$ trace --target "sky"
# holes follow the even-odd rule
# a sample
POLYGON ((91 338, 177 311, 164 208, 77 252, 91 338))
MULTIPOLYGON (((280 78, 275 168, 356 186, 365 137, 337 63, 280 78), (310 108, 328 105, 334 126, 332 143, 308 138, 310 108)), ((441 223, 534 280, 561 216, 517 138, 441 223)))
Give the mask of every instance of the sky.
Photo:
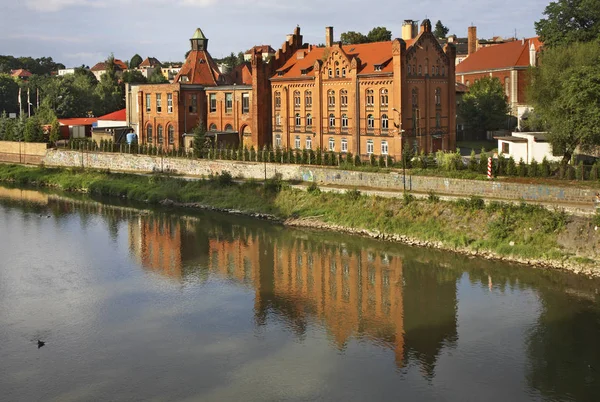
POLYGON ((466 37, 468 25, 477 25, 478 37, 486 39, 495 36, 512 37, 516 30, 518 38, 535 36, 534 22, 540 20, 549 0, 506 0, 502 2, 485 0, 423 0, 418 2, 403 0, 306 0, 300 1, 278 0, 43 0, 0 0, 0 55, 27 56, 38 57, 49 56, 71 68, 83 64, 91 66, 113 53, 117 59, 128 60, 137 53, 144 58, 150 56, 163 61, 183 61, 185 52, 190 48, 189 39, 197 27, 201 28, 209 40, 208 49, 213 57, 219 58, 234 52, 245 51, 255 45, 268 44, 277 50, 296 26, 300 26, 305 42, 316 44, 324 42, 326 26, 333 26, 335 41, 344 31, 357 31, 366 33, 375 26, 384 26, 392 31, 392 37, 400 37, 402 21, 406 19, 419 20, 429 18, 434 25, 438 19, 450 29, 450 34, 466 37))

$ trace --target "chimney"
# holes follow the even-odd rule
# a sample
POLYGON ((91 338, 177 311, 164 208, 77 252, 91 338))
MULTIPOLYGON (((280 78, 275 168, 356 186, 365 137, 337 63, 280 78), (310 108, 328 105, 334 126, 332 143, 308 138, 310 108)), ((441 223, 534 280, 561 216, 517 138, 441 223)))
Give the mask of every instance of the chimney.
POLYGON ((416 27, 417 21, 409 20, 404 20, 403 24, 402 25, 402 39, 406 41, 406 40, 410 40, 416 37, 416 27))
POLYGON ((329 26, 331 27, 326 27, 325 45, 327 48, 332 47, 333 43, 333 27, 329 26))
POLYGON ((468 28, 468 55, 472 55, 471 54, 476 52, 477 50, 478 45, 477 38, 477 30, 476 26, 471 26, 469 27, 468 28))

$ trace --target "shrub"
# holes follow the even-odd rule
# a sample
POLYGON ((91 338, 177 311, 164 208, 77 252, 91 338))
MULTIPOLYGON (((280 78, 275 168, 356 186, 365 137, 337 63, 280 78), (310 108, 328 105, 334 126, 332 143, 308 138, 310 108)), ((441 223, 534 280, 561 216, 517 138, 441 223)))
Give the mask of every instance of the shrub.
POLYGON ((584 169, 583 161, 579 161, 581 162, 576 166, 575 178, 578 180, 585 180, 585 167, 584 169))
POLYGON ((589 176, 590 180, 596 181, 599 177, 599 167, 597 162, 592 165, 589 176))
POLYGON ((356 155, 354 158, 354 165, 357 166, 361 166, 362 162, 361 164, 361 159, 359 155, 356 155))
POLYGON ((428 193, 428 201, 431 202, 436 203, 440 201, 440 197, 435 194, 431 189, 428 193))
POLYGON ((354 162, 354 158, 352 153, 350 152, 346 153, 345 162, 349 164, 353 164, 354 162))
POLYGON ((316 182, 311 182, 308 186, 306 191, 312 194, 320 194, 321 192, 321 191, 316 182))
POLYGON ((359 190, 355 189, 350 189, 352 190, 346 190, 345 195, 348 198, 352 200, 357 200, 361 197, 361 193, 359 190))
POLYGON ((470 155, 469 165, 468 163, 468 169, 471 171, 478 171, 478 161, 476 157, 475 151, 473 148, 470 155))
POLYGON ((384 167, 386 166, 386 161, 384 156, 380 154, 378 162, 378 166, 383 168, 384 167))
POLYGON ((506 169, 506 174, 509 176, 516 176, 517 174, 517 169, 516 164, 513 157, 512 156, 507 160, 506 169))
POLYGON ((502 209, 499 217, 493 220, 488 223, 488 232, 492 239, 499 240, 505 240, 514 232, 514 228, 515 218, 512 214, 505 209, 502 209))
POLYGON ((484 151, 486 150, 482 149, 479 160, 479 171, 480 173, 487 174, 488 154, 484 151))
POLYGON ((567 180, 573 180, 574 178, 574 173, 575 175, 574 169, 571 165, 567 165, 566 167, 565 165, 564 178, 567 180))
POLYGON ((415 197, 411 194, 408 192, 404 192, 403 195, 403 203, 404 205, 408 205, 412 202, 415 201, 415 197))
POLYGON ((485 203, 483 199, 481 197, 477 196, 472 196, 467 199, 458 199, 456 202, 457 205, 466 209, 473 210, 481 210, 485 208, 485 203))
POLYGON ((216 178, 216 182, 220 185, 224 186, 228 186, 233 184, 233 178, 230 172, 226 171, 222 171, 221 174, 217 175, 216 178))
POLYGON ((375 166, 376 164, 376 158, 374 154, 370 154, 369 159, 369 161, 371 166, 375 166))
POLYGON ((518 176, 523 177, 527 176, 527 166, 524 161, 523 158, 521 158, 517 167, 517 172, 518 176))
POLYGON ((538 172, 540 177, 549 177, 550 175, 550 165, 546 157, 544 155, 544 157, 539 167, 539 168, 538 172))
POLYGON ((532 159, 528 169, 528 176, 531 177, 538 177, 539 175, 538 173, 539 169, 537 161, 534 159, 532 159))

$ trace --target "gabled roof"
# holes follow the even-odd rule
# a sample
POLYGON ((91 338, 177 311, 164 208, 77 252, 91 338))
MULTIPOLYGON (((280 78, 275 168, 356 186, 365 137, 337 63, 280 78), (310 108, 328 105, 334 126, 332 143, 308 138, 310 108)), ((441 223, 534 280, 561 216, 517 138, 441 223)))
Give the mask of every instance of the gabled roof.
POLYGON ((254 52, 263 53, 267 53, 272 54, 276 53, 274 49, 269 45, 259 45, 253 47, 245 52, 245 54, 253 54, 254 52))
POLYGON ((174 82, 211 86, 216 86, 220 81, 221 74, 216 64, 208 52, 204 50, 192 50, 189 54, 176 77, 174 82), (182 76, 186 76, 188 81, 179 81, 182 76))
MULTIPOLYGON (((95 71, 106 71, 106 62, 99 62, 90 69, 90 71, 94 72, 95 71)), ((114 61, 115 66, 115 70, 118 71, 127 70, 127 66, 121 61, 116 59, 114 61)))
POLYGON ((17 69, 11 71, 11 76, 14 77, 18 77, 20 78, 32 76, 32 73, 24 69, 17 69))
MULTIPOLYGON (((361 44, 342 45, 341 49, 347 56, 350 61, 357 56, 361 61, 358 74, 389 73, 393 72, 393 63, 387 63, 392 57, 392 41, 361 44), (375 65, 381 65, 381 70, 376 72, 375 65)), ((336 47, 327 48, 310 46, 308 49, 300 49, 279 69, 277 74, 272 78, 298 78, 302 76, 302 71, 307 70, 314 65, 317 60, 322 60, 331 52, 335 51, 336 47), (298 57, 298 53, 304 53, 303 57, 298 57)), ((405 40, 407 48, 411 46, 415 40, 405 40)))
POLYGON ((161 66, 161 64, 159 60, 153 57, 147 57, 146 59, 142 61, 138 67, 140 68, 149 67, 161 66))
POLYGON ((65 118, 61 119, 58 119, 60 125, 67 126, 85 126, 89 125, 91 126, 92 124, 97 122, 98 118, 65 118))
POLYGON ((127 70, 128 68, 127 64, 122 61, 123 60, 118 59, 114 59, 114 61, 115 65, 119 67, 123 70, 127 70))
POLYGON ((530 65, 529 52, 531 43, 538 52, 542 45, 538 37, 534 38, 526 39, 480 48, 456 67, 456 74, 463 74, 478 71, 483 71, 501 69, 509 69, 515 67, 526 67, 530 65))
POLYGON ((105 115, 97 118, 97 120, 121 121, 126 121, 126 108, 105 115))

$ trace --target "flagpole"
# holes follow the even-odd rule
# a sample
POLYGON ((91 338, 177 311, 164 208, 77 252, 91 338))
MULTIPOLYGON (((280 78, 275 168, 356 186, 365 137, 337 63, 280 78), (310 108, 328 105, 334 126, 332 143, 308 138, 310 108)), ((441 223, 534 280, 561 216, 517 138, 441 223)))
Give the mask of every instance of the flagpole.
POLYGON ((19 116, 20 118, 22 113, 22 109, 21 92, 21 87, 19 87, 18 95, 19 111, 19 116))
POLYGON ((28 113, 28 117, 31 117, 31 111, 30 94, 30 88, 28 88, 27 93, 27 99, 28 113))

